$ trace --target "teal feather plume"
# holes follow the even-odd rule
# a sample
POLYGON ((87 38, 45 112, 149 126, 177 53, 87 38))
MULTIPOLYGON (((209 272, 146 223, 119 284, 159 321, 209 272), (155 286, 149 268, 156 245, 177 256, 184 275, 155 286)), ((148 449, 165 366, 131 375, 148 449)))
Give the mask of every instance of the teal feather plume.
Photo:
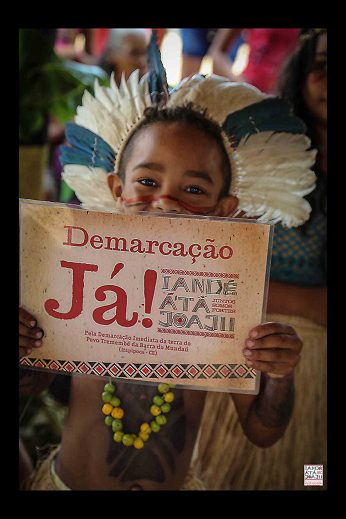
POLYGON ((267 98, 228 115, 223 124, 222 128, 228 135, 233 146, 237 147, 241 139, 247 136, 266 131, 270 131, 274 133, 281 132, 299 134, 305 132, 305 127, 302 121, 293 114, 291 107, 285 100, 278 98, 267 98))
POLYGON ((60 158, 61 165, 70 164, 77 164, 92 167, 101 167, 107 172, 112 172, 114 169, 115 158, 116 154, 112 149, 102 138, 91 131, 74 123, 66 123, 66 140, 72 145, 70 146, 63 145, 60 148, 61 153, 60 158))
POLYGON ((166 72, 162 63, 160 50, 157 43, 157 31, 153 28, 151 39, 147 49, 148 63, 148 73, 149 71, 148 81, 149 91, 151 98, 153 104, 164 103, 168 102, 168 88, 166 72))

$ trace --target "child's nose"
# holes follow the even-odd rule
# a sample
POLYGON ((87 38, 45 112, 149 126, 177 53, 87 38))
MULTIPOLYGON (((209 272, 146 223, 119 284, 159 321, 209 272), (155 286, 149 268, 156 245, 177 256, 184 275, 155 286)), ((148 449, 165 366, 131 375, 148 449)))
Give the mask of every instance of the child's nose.
POLYGON ((160 211, 169 213, 172 212, 177 213, 182 212, 182 207, 179 201, 179 200, 172 196, 167 195, 163 195, 159 197, 154 201, 152 203, 153 208, 160 211))

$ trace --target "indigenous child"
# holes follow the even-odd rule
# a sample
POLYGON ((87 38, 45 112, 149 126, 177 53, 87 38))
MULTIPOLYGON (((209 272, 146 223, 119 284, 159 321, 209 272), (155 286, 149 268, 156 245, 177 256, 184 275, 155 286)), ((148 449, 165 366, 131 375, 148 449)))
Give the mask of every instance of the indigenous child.
MULTIPOLYGON (((124 79, 118 90, 113 78, 109 89, 95 85, 95 98, 86 93, 74 123, 67 127, 67 138, 72 145, 63 149, 64 178, 86 208, 114 212, 135 213, 139 211, 203 215, 225 217, 237 214, 297 225, 308 218, 310 208, 301 197, 313 189, 315 178, 310 169, 315 157, 315 151, 308 151, 310 141, 303 134, 303 127, 282 101, 269 98, 250 86, 229 83, 225 78, 195 76, 168 96, 166 87, 157 80, 149 91, 152 76, 144 76, 138 84, 138 74, 134 73, 126 83, 124 79)), ((100 403, 105 381, 85 376, 72 376, 68 414, 61 443, 41 465, 30 480, 27 489, 113 490, 171 490, 205 488, 196 478, 189 478, 189 471, 196 444, 206 396, 206 391, 175 389, 168 391, 167 385, 160 385, 159 390, 164 395, 170 392, 171 408, 167 424, 158 432, 152 420, 147 428, 149 410, 158 389, 150 385, 116 381, 106 386, 106 392, 113 394, 114 388, 125 414, 122 418, 124 430, 136 432, 141 425, 140 442, 106 426, 100 403)), ((294 371, 299 361, 302 343, 294 328, 278 322, 267 322, 249 330, 249 336, 244 345, 245 362, 262 372, 259 395, 231 394, 245 434, 258 447, 271 446, 283 435, 294 405, 294 371)), ((19 352, 22 357, 42 344, 42 331, 34 316, 19 308, 19 352)), ((34 372, 28 372, 22 383, 26 384, 34 372)))

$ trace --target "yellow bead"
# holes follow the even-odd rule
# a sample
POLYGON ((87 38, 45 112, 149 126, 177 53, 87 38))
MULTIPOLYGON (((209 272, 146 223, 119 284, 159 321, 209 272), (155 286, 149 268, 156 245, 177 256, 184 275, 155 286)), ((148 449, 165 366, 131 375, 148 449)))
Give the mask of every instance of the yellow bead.
POLYGON ((140 427, 140 431, 143 433, 148 434, 151 432, 151 429, 148 423, 143 423, 140 427))
POLYGON ((143 448, 144 444, 143 440, 139 437, 136 437, 133 443, 133 445, 136 449, 140 449, 143 448))
POLYGON ((150 411, 153 416, 159 416, 157 415, 161 414, 161 410, 158 406, 154 404, 154 405, 151 406, 150 411))
POLYGON ((113 409, 111 413, 112 417, 116 419, 122 419, 124 415, 124 412, 122 408, 113 408, 113 409))
POLYGON ((114 406, 112 406, 108 403, 106 403, 102 408, 102 412, 106 415, 110 415, 112 413, 113 407, 114 406))
POLYGON ((164 395, 164 400, 169 403, 173 401, 174 400, 174 396, 173 392, 169 392, 165 394, 164 395))
POLYGON ((149 434, 141 432, 140 431, 138 435, 143 441, 147 441, 149 438, 149 434))

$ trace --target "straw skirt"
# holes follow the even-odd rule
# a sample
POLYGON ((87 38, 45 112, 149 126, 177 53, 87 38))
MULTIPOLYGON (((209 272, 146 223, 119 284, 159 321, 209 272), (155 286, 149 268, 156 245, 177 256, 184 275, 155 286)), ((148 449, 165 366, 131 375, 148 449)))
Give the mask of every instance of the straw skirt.
POLYGON ((303 341, 302 356, 295 373, 295 408, 289 425, 282 439, 270 448, 262 449, 255 446, 244 435, 230 394, 210 392, 207 397, 201 428, 198 458, 193 467, 196 477, 204 482, 207 489, 214 490, 326 490, 327 460, 327 349, 326 328, 301 317, 277 315, 267 315, 267 321, 284 322, 293 326, 303 341), (304 464, 323 464, 324 486, 304 486, 304 464))

